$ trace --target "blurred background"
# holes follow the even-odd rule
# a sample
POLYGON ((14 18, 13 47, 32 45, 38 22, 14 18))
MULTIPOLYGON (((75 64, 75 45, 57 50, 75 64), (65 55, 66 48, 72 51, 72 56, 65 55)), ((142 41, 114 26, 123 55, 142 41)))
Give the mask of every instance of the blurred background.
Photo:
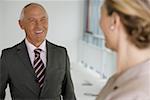
MULTIPOLYGON (((94 100, 110 76, 115 72, 116 68, 115 62, 116 58, 114 53, 106 48, 105 47, 105 41, 103 33, 99 27, 100 10, 103 0, 0 0, 0 51, 5 48, 10 47, 20 42, 25 38, 25 34, 20 28, 18 24, 18 20, 22 9, 26 4, 33 2, 39 3, 43 5, 47 11, 49 18, 49 29, 48 33, 47 38, 50 42, 66 47, 67 49, 71 64, 71 73, 77 98, 77 100, 94 100)), ((6 100, 11 100, 10 95, 8 87, 7 89, 6 100)))

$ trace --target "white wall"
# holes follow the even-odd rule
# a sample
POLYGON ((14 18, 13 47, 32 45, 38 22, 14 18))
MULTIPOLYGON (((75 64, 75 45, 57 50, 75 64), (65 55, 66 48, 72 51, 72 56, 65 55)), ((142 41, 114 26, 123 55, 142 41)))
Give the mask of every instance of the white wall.
MULTIPOLYGON (((42 4, 46 9, 49 15, 49 31, 47 37, 48 40, 59 45, 65 46, 67 48, 70 58, 71 62, 76 62, 77 60, 77 41, 81 33, 82 33, 80 25, 81 25, 81 21, 80 21, 82 17, 81 14, 82 14, 83 2, 82 0, 48 0, 44 1, 34 0, 37 2, 42 4)), ((24 1, 16 0, 4 0, 6 1, 1 1, 0 6, 1 7, 3 8, 3 13, 1 12, 0 14, 2 18, 4 19, 0 18, 0 23, 2 19, 3 21, 3 23, 1 23, 2 27, 2 32, 0 32, 1 42, 0 46, 0 50, 12 46, 17 43, 23 40, 25 36, 24 32, 21 30, 17 22, 21 11, 24 5, 25 6, 28 2, 29 4, 29 0, 24 1)))
MULTIPOLYGON (((0 0, 0 47, 2 44, 2 35, 1 37, 2 31, 2 22, 3 24, 2 19, 2 4, 0 0)), ((0 50, 1 52, 1 47, 0 50)), ((1 53, 0 52, 0 54, 1 54, 1 53)))

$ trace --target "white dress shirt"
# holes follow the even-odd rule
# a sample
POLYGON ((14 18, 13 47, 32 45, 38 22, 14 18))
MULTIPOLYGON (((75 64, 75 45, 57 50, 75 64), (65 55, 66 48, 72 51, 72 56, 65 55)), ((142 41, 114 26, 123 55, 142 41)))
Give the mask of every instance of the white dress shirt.
MULTIPOLYGON (((33 64, 35 56, 34 50, 37 49, 37 47, 36 47, 32 44, 26 39, 25 38, 25 43, 27 47, 28 52, 30 59, 30 60, 32 64, 33 67, 33 64)), ((44 40, 42 44, 38 47, 40 49, 42 50, 40 54, 40 56, 43 62, 45 67, 46 67, 46 40, 44 40)))

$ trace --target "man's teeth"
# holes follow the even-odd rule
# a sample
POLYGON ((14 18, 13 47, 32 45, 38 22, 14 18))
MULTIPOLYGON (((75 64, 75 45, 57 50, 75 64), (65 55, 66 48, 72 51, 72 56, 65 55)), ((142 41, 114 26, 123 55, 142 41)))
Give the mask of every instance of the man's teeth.
POLYGON ((42 29, 41 31, 38 31, 34 32, 38 34, 43 32, 42 29))

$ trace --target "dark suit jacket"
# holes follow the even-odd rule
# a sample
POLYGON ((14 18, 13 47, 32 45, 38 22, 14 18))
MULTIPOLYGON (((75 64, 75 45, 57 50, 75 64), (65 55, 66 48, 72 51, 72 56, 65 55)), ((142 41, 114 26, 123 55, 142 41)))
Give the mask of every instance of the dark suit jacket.
POLYGON ((46 74, 43 88, 40 91, 36 78, 28 53, 25 43, 25 41, 23 41, 15 46, 4 50, 3 49, 0 61, 0 100, 3 100, 5 97, 5 90, 7 86, 8 83, 9 85, 12 99, 15 100, 61 100, 62 97, 63 99, 64 100, 75 100, 75 97, 74 90, 70 74, 70 68, 69 61, 66 49, 62 47, 53 44, 47 41, 46 40, 47 55, 47 59, 46 74))

